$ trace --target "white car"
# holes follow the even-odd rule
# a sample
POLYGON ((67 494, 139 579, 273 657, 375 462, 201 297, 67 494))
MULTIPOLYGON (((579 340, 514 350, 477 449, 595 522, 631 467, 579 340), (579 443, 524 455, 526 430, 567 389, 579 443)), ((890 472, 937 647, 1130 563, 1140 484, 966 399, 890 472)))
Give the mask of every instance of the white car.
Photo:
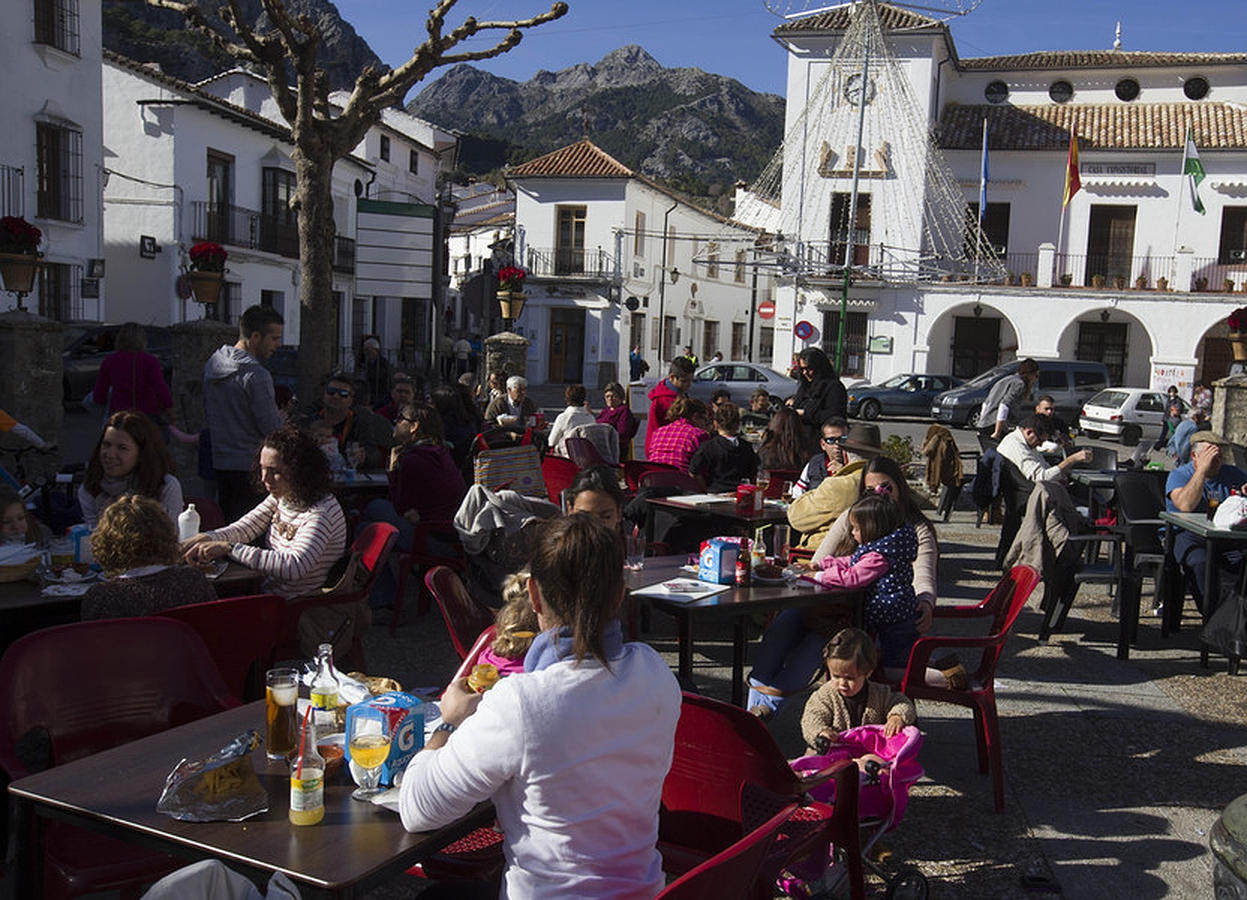
MULTIPOLYGON (((1146 435, 1157 435, 1166 412, 1167 400, 1165 393, 1143 388, 1115 387, 1100 391, 1084 404, 1079 419, 1079 426, 1082 433, 1091 437, 1108 436, 1119 438, 1123 445, 1131 446, 1136 444, 1146 435)), ((1187 408, 1185 401, 1181 401, 1184 415, 1187 408)))

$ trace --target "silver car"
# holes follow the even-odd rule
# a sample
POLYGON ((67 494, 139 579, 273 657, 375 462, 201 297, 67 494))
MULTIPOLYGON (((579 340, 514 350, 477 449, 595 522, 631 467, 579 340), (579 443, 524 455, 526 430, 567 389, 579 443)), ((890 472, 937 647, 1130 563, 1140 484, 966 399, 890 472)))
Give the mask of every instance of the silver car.
POLYGON ((796 381, 769 367, 746 361, 723 361, 704 365, 696 371, 688 394, 709 404, 713 394, 722 388, 730 391, 732 402, 744 409, 748 409, 751 393, 761 387, 780 402, 796 393, 798 388, 796 381))

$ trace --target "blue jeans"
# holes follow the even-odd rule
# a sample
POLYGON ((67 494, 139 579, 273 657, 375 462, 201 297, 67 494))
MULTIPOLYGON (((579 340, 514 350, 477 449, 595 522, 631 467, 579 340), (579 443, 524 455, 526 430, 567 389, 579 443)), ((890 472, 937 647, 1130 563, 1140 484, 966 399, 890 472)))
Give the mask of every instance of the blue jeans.
POLYGON ((910 620, 885 626, 877 629, 876 636, 880 651, 879 665, 885 669, 899 669, 903 671, 907 666, 911 650, 918 637, 916 621, 910 620))
POLYGON ((787 609, 778 613, 763 635, 749 680, 751 686, 746 708, 762 705, 776 712, 788 698, 758 692, 753 686, 760 684, 777 690, 786 695, 797 693, 809 684, 812 677, 822 664, 822 651, 827 641, 821 634, 808 628, 804 623, 801 609, 787 609))

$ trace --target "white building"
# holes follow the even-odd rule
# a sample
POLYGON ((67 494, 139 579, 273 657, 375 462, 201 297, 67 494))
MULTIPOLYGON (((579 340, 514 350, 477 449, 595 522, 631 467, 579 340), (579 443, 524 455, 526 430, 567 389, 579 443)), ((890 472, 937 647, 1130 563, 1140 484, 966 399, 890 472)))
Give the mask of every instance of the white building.
MULTIPOLYGON (((104 54, 104 134, 109 175, 105 196, 105 251, 112 287, 107 317, 161 325, 203 317, 205 308, 191 299, 180 277, 188 264, 187 250, 200 241, 216 241, 229 253, 223 297, 209 315, 231 323, 250 304, 276 307, 286 319, 284 342, 298 345, 300 329, 298 237, 294 212, 287 206, 295 185, 289 129, 241 103, 261 109, 268 96, 267 86, 248 73, 236 71, 212 78, 206 87, 189 84, 110 51, 104 54)), ((335 225, 334 284, 339 311, 336 325, 339 336, 349 334, 349 299, 354 296, 355 199, 373 172, 360 159, 341 160, 334 168, 335 225)))
POLYGON ((501 266, 501 260, 510 260, 514 252, 515 211, 516 199, 513 191, 484 182, 452 187, 455 211, 447 239, 449 266, 448 325, 471 335, 492 333, 501 313, 496 300, 496 272, 501 266))
MULTIPOLYGON (((36 0, 11 7, 8 24, 0 33, 0 82, 9 87, 0 98, 0 119, 6 124, 0 135, 0 216, 21 216, 42 230, 44 265, 32 295, 24 299, 24 307, 52 319, 101 319, 103 306, 101 211, 105 177, 102 166, 101 79, 101 5, 99 0, 36 0)), ((0 291, 0 311, 15 308, 16 295, 0 291)))
MULTIPOLYGON (((862 178, 854 241, 863 263, 875 264, 884 244, 912 241, 923 210, 918 200, 907 211, 896 197, 923 195, 902 163, 907 149, 919 152, 932 131, 967 201, 977 212, 983 121, 988 124, 990 176, 984 232, 1010 274, 1012 284, 978 285, 960 281, 906 283, 860 272, 849 295, 844 376, 878 381, 901 372, 948 372, 967 377, 1014 356, 1102 360, 1121 383, 1162 387, 1223 376, 1230 362, 1224 320, 1247 296, 1247 99, 1247 54, 1135 52, 1125 50, 1036 52, 1014 56, 960 59, 945 24, 880 3, 880 18, 888 46, 916 101, 918 116, 911 147, 870 144, 856 151, 853 133, 821 134, 802 145, 789 141, 782 218, 797 221, 803 197, 849 192, 851 168, 834 161, 856 152, 872 172, 862 178), (1189 127, 1208 174, 1199 191, 1207 214, 1195 213, 1182 168, 1184 136, 1189 127), (1061 207, 1070 132, 1077 127, 1083 184, 1062 218, 1061 207)), ((848 5, 779 26, 774 36, 789 49, 787 129, 817 119, 821 111, 804 106, 851 22, 848 5)), ((839 321, 839 280, 804 276, 784 279, 777 291, 776 365, 802 346, 792 332, 803 319, 816 327, 815 340, 833 349, 839 321)), ((832 224, 832 232, 788 234, 806 245, 837 251, 834 231, 849 232, 845 221, 832 224)), ((889 107, 884 78, 871 75, 866 118, 889 107)), ((837 103, 852 103, 851 83, 828 95, 837 103)), ((833 199, 831 215, 847 217, 847 205, 833 199)))
POLYGON ((516 192, 516 258, 528 272, 527 304, 514 329, 530 339, 528 378, 539 382, 562 383, 580 382, 597 388, 612 380, 627 380, 629 348, 640 344, 652 370, 657 372, 689 343, 703 360, 719 350, 729 359, 749 358, 755 350, 770 358, 770 328, 752 320, 751 310, 768 296, 766 279, 755 282, 749 262, 758 231, 736 226, 633 171, 586 139, 515 167, 507 175, 516 192))

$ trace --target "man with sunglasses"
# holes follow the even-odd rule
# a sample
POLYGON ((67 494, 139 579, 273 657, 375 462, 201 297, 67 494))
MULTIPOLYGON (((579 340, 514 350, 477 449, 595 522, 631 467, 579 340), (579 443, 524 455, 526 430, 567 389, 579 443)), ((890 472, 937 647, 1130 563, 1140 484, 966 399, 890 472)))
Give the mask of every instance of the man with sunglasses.
MULTIPOLYGON (((860 492, 860 473, 870 457, 882 451, 878 425, 858 422, 847 428, 843 418, 832 418, 823 425, 821 445, 828 460, 821 481, 794 499, 788 510, 789 524, 802 535, 796 546, 813 549, 817 547, 836 519, 855 502, 860 492), (837 470, 833 473, 828 470, 829 466, 837 470)), ((817 455, 812 462, 820 460, 817 455)))
POLYGON ((331 375, 326 385, 317 417, 328 424, 340 450, 349 461, 360 468, 375 469, 382 467, 392 440, 387 422, 362 404, 355 405, 356 388, 349 375, 339 372, 331 375), (358 444, 363 453, 363 461, 350 459, 346 452, 350 444, 358 444))
POLYGON ((807 463, 794 486, 793 493, 794 498, 817 487, 825 478, 836 475, 849 461, 841 445, 848 430, 848 421, 841 417, 833 416, 826 420, 821 427, 820 452, 814 455, 807 463))

